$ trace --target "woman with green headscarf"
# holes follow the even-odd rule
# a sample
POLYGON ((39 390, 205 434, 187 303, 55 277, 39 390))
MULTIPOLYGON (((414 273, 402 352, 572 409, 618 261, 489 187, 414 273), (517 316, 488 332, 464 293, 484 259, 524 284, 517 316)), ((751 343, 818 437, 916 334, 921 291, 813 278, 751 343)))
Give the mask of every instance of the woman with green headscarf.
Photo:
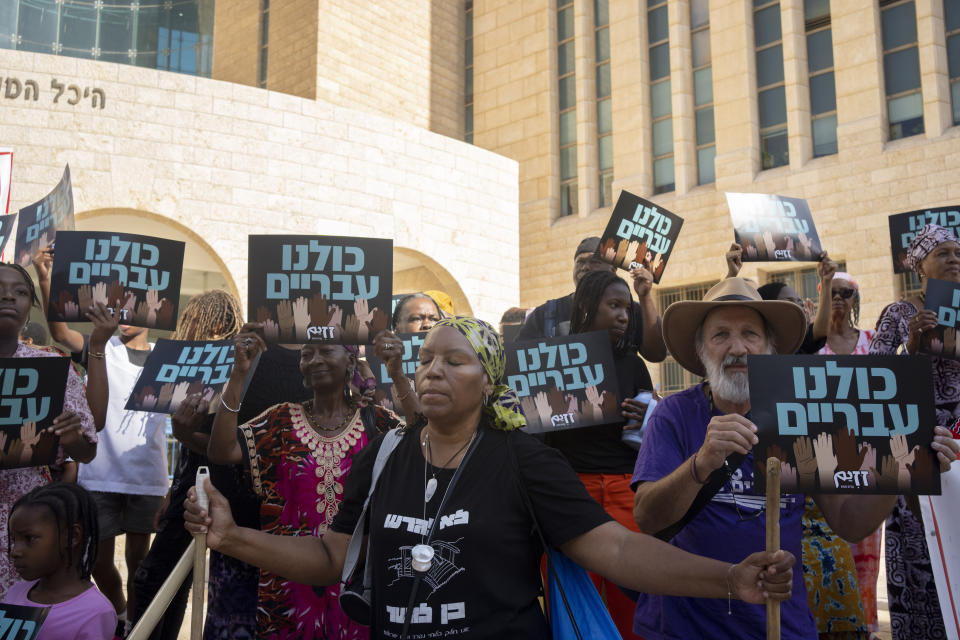
MULTIPOLYGON (((521 491, 521 482, 547 541, 586 568, 638 591, 718 598, 736 597, 755 603, 789 598, 794 558, 786 552, 758 553, 735 565, 691 555, 651 537, 629 531, 611 519, 588 494, 562 455, 518 429, 526 424, 515 393, 502 383, 505 364, 501 339, 489 324, 471 317, 443 319, 430 330, 421 349, 415 384, 423 417, 407 427, 381 472, 368 512, 369 564, 372 571, 372 637, 402 637, 405 621, 414 637, 549 638, 549 630, 538 600, 541 590, 539 563, 542 550, 521 491), (417 554, 418 547, 429 552, 425 566, 417 554), (432 527, 433 537, 423 545, 432 527)), ((338 515, 323 538, 274 536, 234 525, 227 501, 208 483, 209 511, 200 508, 193 492, 186 504, 189 531, 206 533, 209 546, 297 582, 326 586, 340 580, 348 545, 370 488, 373 464, 382 442, 382 437, 363 450, 354 460, 338 515)))

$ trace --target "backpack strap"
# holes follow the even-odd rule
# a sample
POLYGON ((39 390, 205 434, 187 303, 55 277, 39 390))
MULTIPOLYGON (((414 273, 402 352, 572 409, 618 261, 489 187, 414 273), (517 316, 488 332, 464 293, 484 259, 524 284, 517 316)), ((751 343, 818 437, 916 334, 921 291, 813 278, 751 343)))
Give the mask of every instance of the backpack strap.
MULTIPOLYGON (((391 429, 385 433, 375 460, 371 476, 371 484, 360 515, 358 519, 347 550, 341 577, 343 583, 349 582, 353 574, 359 559, 370 500, 376 488, 378 480, 389 457, 401 441, 403 434, 400 429, 391 429)), ((367 562, 364 573, 364 588, 369 588, 372 576, 370 564, 367 562)), ((369 552, 369 541, 368 539, 367 551, 369 552)))
POLYGON ((711 473, 707 481, 698 493, 685 514, 679 521, 655 533, 655 537, 668 542, 674 537, 691 521, 700 513, 725 484, 743 462, 746 456, 739 453, 733 453, 725 459, 723 465, 711 473))
POLYGON ((545 304, 543 327, 543 337, 548 338, 553 337, 557 335, 558 315, 558 305, 556 299, 549 299, 545 304))

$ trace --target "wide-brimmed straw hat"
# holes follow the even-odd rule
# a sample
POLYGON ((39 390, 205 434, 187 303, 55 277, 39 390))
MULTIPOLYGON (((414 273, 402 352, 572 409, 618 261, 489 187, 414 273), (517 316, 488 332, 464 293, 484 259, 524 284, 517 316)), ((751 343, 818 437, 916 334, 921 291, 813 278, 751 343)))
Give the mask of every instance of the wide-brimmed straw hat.
POLYGON ((753 309, 760 313, 775 332, 777 353, 794 355, 802 343, 807 330, 807 321, 803 308, 792 302, 775 300, 765 301, 748 281, 741 278, 726 278, 709 290, 701 301, 682 301, 671 304, 663 314, 663 336, 666 347, 679 364, 696 375, 705 376, 705 369, 697 353, 695 342, 695 334, 707 315, 716 308, 742 306, 753 309))

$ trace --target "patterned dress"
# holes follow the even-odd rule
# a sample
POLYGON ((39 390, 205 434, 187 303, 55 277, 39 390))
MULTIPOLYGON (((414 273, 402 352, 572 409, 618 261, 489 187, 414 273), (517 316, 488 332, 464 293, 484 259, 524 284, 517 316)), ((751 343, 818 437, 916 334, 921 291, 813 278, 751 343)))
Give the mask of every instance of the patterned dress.
MULTIPOLYGON (((938 639, 945 638, 946 634, 922 524, 908 502, 901 495, 886 523, 886 567, 888 586, 888 598, 893 636, 895 640, 938 639)), ((957 418, 960 401, 960 361, 931 356, 937 422, 941 425, 950 425, 957 418)), ((870 354, 896 354, 907 341, 909 320, 919 311, 911 302, 899 301, 888 306, 878 324, 878 329, 870 347, 870 354)))
MULTIPOLYGON (((879 571, 879 555, 881 547, 882 532, 880 528, 860 542, 849 544, 855 562, 865 622, 869 631, 874 632, 878 630, 877 596, 876 587, 879 571)), ((869 346, 875 333, 871 330, 860 330, 858 341, 850 355, 864 355, 869 353, 869 346)), ((817 353, 821 355, 835 355, 828 343, 817 353)))
MULTIPOLYGON (((33 489, 51 482, 49 467, 44 466, 0 470, 0 540, 5 542, 8 538, 8 521, 9 511, 15 501, 33 489)), ((79 375, 71 368, 68 374, 64 405, 64 412, 72 412, 80 416, 83 436, 91 443, 96 443, 98 439, 92 416, 87 403, 82 381, 79 375)), ((0 598, 4 595, 9 587, 21 580, 7 554, 3 552, 0 556, 0 598)), ((60 354, 20 344, 12 357, 59 357, 60 354)), ((57 455, 56 465, 61 465, 66 457, 61 446, 57 455)))
POLYGON ((803 534, 802 543, 803 568, 809 606, 817 622, 817 627, 821 640, 854 640, 865 639, 868 633, 861 604, 856 570, 850 546, 831 529, 820 510, 811 498, 807 497, 805 501, 805 511, 801 520, 803 534))
MULTIPOLYGON (((272 407, 240 428, 238 434, 254 487, 261 500, 260 529, 271 534, 323 536, 337 512, 343 496, 343 483, 352 465, 353 456, 369 443, 359 409, 347 428, 336 436, 327 437, 314 430, 307 420, 303 404, 284 403, 272 407)), ((340 609, 338 600, 340 585, 334 585, 322 590, 289 581, 261 569, 259 583, 257 617, 257 637, 265 640, 364 639, 369 638, 369 628, 351 621, 340 609)), ((385 431, 400 424, 396 416, 382 407, 373 407, 378 431, 385 431)))

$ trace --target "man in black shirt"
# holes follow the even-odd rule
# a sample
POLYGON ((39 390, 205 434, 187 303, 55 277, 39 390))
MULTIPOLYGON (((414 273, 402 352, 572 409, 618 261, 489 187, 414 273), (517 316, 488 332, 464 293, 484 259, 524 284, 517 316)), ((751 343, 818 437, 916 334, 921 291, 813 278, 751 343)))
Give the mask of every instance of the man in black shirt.
MULTIPOLYGON (((662 362, 666 356, 666 349, 663 342, 660 315, 650 294, 653 278, 649 270, 642 267, 631 270, 633 285, 639 300, 633 306, 633 311, 636 316, 636 332, 632 339, 636 349, 644 359, 653 362, 662 362)), ((573 293, 563 297, 549 300, 532 311, 517 336, 516 341, 532 340, 559 335, 568 335, 572 310, 573 293)), ((586 237, 580 242, 575 251, 573 278, 575 287, 588 272, 601 270, 614 271, 614 267, 600 259, 596 252, 600 242, 600 237, 586 237)))

